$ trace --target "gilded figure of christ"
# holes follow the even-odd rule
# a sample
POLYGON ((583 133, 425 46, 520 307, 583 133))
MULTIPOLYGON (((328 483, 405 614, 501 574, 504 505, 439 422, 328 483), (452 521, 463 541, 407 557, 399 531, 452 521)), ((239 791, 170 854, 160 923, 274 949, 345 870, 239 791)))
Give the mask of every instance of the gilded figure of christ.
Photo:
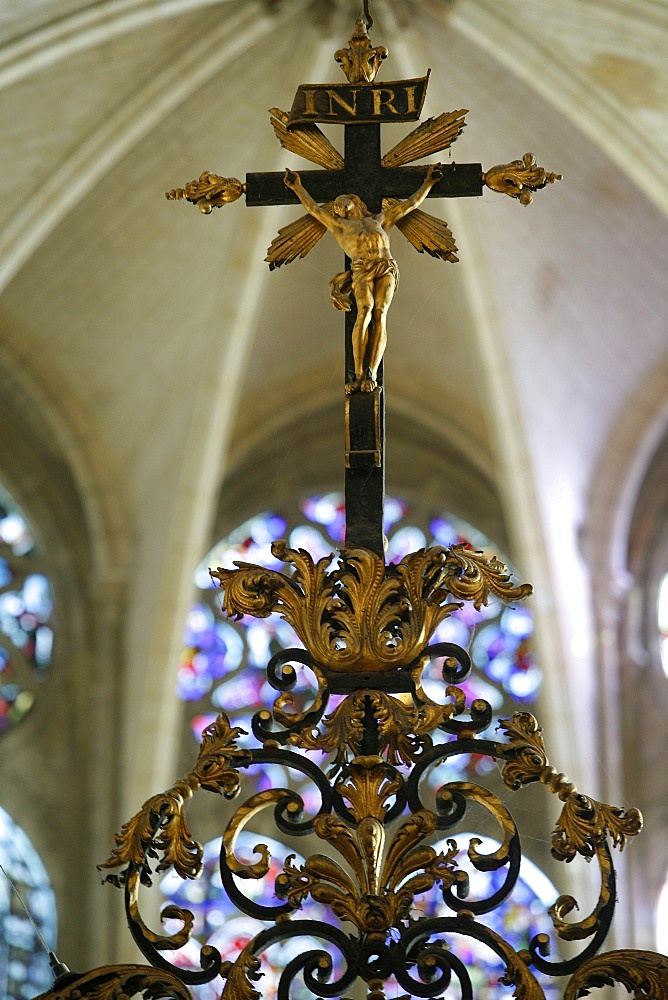
POLYGON ((390 252, 389 230, 401 219, 420 206, 432 188, 442 177, 441 164, 431 164, 421 187, 408 199, 394 202, 377 214, 371 213, 357 195, 342 194, 328 206, 320 207, 303 186, 299 174, 287 169, 284 178, 285 185, 294 192, 307 212, 330 232, 351 262, 351 271, 336 275, 330 283, 333 305, 344 310, 350 310, 349 292, 353 294, 356 303, 357 315, 352 334, 352 347, 355 370, 354 380, 346 385, 346 392, 373 392, 377 386, 377 372, 387 344, 386 316, 399 278, 398 267, 390 252))

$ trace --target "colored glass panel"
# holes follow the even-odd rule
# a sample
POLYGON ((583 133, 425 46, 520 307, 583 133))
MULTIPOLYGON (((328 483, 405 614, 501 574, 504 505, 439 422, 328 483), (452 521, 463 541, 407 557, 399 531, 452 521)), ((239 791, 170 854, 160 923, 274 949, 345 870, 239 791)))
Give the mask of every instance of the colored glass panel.
MULTIPOLYGON (((53 979, 47 953, 8 879, 0 871, 0 996, 9 1000, 27 1000, 49 989, 53 979)), ((56 903, 45 868, 26 834, 1 807, 0 809, 0 862, 16 886, 49 948, 56 951, 56 903)))
MULTIPOLYGON (((526 949, 534 936, 540 933, 549 935, 553 946, 550 958, 556 959, 554 928, 546 911, 557 900, 558 892, 544 873, 525 856, 521 861, 520 875, 507 900, 499 907, 478 917, 480 924, 496 932, 516 950, 526 949)), ((474 997, 486 1000, 505 1000, 509 995, 508 987, 498 983, 505 969, 501 960, 490 948, 474 938, 463 935, 454 935, 447 940, 450 948, 466 965, 472 980, 474 997)), ((506 866, 494 871, 478 871, 469 861, 466 852, 470 838, 475 837, 479 842, 477 849, 481 854, 491 854, 499 848, 499 843, 491 838, 467 832, 452 835, 459 848, 457 864, 469 874, 469 890, 468 901, 488 899, 503 886, 507 872, 506 866)), ((415 901, 415 916, 424 915, 432 917, 453 916, 453 911, 444 903, 441 890, 435 887, 415 901)), ((453 982, 444 995, 445 1000, 458 1000, 461 994, 454 975, 453 982)), ((543 983, 546 1000, 556 1000, 562 990, 543 983)), ((448 837, 433 845, 435 850, 448 852, 448 837)))
POLYGON ((24 516, 7 492, 0 485, 0 733, 5 732, 24 718, 34 703, 37 686, 44 677, 51 661, 53 638, 53 602, 51 588, 47 577, 41 572, 34 537, 24 516))
MULTIPOLYGON (((165 904, 187 908, 194 916, 192 937, 186 946, 170 955, 170 961, 179 967, 199 969, 200 948, 205 945, 216 947, 224 960, 234 961, 244 946, 270 923, 243 914, 231 903, 223 889, 218 866, 223 838, 217 838, 204 845, 202 877, 195 881, 183 880, 171 870, 161 881, 160 888, 165 904)), ((235 856, 244 863, 257 862, 255 847, 259 842, 267 845, 270 855, 269 871, 261 880, 245 879, 238 884, 247 898, 264 906, 274 906, 280 903, 274 892, 275 881, 290 854, 294 864, 303 865, 304 859, 278 840, 243 830, 236 841, 235 856)), ((261 953, 263 975, 259 986, 264 996, 276 996, 279 976, 289 961, 305 952, 323 946, 315 937, 301 936, 283 941, 261 953)), ((206 985, 190 987, 196 1000, 218 1000, 224 983, 219 978, 206 985)), ((300 912, 300 918, 332 922, 331 915, 321 905, 307 900, 300 912)), ((291 995, 297 1000, 313 1000, 312 996, 297 979, 291 995)), ((179 921, 164 920, 164 927, 169 933, 180 927, 179 921)), ((284 775, 273 773, 270 778, 283 784, 284 775)))

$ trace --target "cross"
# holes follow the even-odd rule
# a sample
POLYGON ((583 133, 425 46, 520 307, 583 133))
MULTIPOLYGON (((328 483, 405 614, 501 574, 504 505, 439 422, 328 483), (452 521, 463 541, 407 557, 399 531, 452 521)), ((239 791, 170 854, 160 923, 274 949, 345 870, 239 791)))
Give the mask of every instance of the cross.
MULTIPOLYGON (((372 46, 363 20, 359 19, 348 48, 334 54, 347 76, 348 85, 300 85, 289 116, 273 108, 273 124, 282 145, 327 168, 300 171, 302 184, 319 205, 345 194, 358 195, 374 215, 382 210, 383 198, 406 199, 422 185, 429 167, 405 165, 448 147, 462 131, 466 111, 453 112, 424 122, 383 157, 381 151, 381 123, 419 120, 429 77, 375 84, 375 75, 388 50, 372 46), (317 121, 344 125, 344 154, 342 158, 318 128, 317 121)), ((375 392, 354 392, 345 399, 345 459, 346 548, 365 547, 384 557, 383 514, 385 486, 384 443, 385 408, 381 362, 375 392)), ((531 153, 522 160, 484 172, 480 163, 443 165, 442 178, 429 191, 427 198, 480 197, 485 185, 529 204, 532 191, 560 178, 537 167, 531 153)), ((197 204, 204 213, 245 194, 247 207, 260 207, 294 204, 299 199, 285 184, 283 172, 247 173, 245 183, 206 173, 185 188, 166 193, 168 198, 184 198, 197 204)), ((446 226, 430 216, 418 212, 423 230, 406 236, 416 249, 454 261, 454 243, 446 226)), ((346 374, 352 369, 352 332, 356 316, 355 301, 351 295, 351 310, 345 314, 346 374)), ((267 258, 272 268, 304 255, 314 243, 286 255, 272 254, 275 240, 267 258)), ((403 228, 410 215, 397 225, 403 228)), ((351 266, 346 257, 345 270, 351 266)))

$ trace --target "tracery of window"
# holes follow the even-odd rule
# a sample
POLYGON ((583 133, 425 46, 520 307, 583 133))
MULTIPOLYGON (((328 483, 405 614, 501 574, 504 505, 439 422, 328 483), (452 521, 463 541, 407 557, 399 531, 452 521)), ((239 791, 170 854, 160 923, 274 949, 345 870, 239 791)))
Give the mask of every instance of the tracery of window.
POLYGON ((668 572, 663 577, 659 589, 657 604, 657 624, 659 635, 659 642, 661 662, 665 674, 668 678, 668 572))
POLYGON ((5 732, 20 722, 30 710, 35 700, 37 687, 44 678, 51 661, 53 638, 53 603, 51 587, 42 569, 34 537, 23 514, 6 491, 0 485, 0 733, 5 732))
MULTIPOLYGON (((0 997, 10 1000, 27 1000, 49 989, 53 979, 48 956, 24 910, 6 878, 0 872, 0 997)), ((17 887, 48 947, 55 952, 57 930, 56 903, 46 870, 27 836, 5 811, 0 808, 0 862, 17 887)))

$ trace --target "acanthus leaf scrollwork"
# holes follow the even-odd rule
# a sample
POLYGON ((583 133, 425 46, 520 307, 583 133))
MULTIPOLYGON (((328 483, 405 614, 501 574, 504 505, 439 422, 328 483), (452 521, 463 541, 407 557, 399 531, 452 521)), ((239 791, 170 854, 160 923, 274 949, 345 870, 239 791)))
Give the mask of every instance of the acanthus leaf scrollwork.
POLYGON ((584 963, 570 979, 564 993, 564 1000, 573 1000, 590 992, 591 988, 600 988, 606 986, 623 985, 629 993, 639 1000, 668 1000, 668 958, 662 955, 640 950, 627 949, 613 951, 595 956, 584 963))
POLYGON ((386 565, 383 559, 368 549, 343 549, 336 569, 327 573, 333 556, 322 558, 315 564, 307 551, 290 549, 281 541, 272 543, 272 554, 295 567, 292 577, 257 565, 235 562, 235 569, 218 568, 210 573, 223 589, 222 607, 227 616, 237 618, 245 614, 263 618, 276 611, 289 622, 317 664, 332 671, 376 671, 411 666, 424 651, 437 626, 459 606, 451 597, 472 601, 477 609, 487 603, 491 592, 506 602, 519 600, 532 591, 529 585, 513 586, 503 563, 459 544, 450 548, 437 546, 406 555, 398 564, 386 565))
POLYGON ((172 867, 183 878, 195 879, 200 876, 202 860, 202 845, 191 836, 184 814, 185 803, 200 787, 232 799, 239 790, 239 774, 236 766, 247 764, 251 758, 248 752, 236 747, 236 739, 244 731, 237 727, 232 728, 226 715, 222 712, 212 724, 203 731, 200 750, 194 769, 170 789, 147 800, 137 814, 123 826, 119 834, 115 835, 116 846, 107 861, 97 867, 99 872, 105 869, 124 869, 104 876, 104 880, 118 887, 125 885, 130 872, 138 870, 142 883, 152 885, 152 869, 148 859, 156 860, 155 870, 158 874, 172 867))
POLYGON ((597 845, 610 835, 614 845, 623 849, 629 838, 638 834, 642 826, 642 818, 639 810, 632 808, 627 811, 598 801, 579 792, 563 773, 558 773, 548 762, 540 728, 531 713, 516 713, 512 720, 500 720, 499 726, 509 737, 507 744, 501 745, 506 762, 503 767, 504 784, 513 789, 535 781, 545 784, 564 804, 552 836, 552 854, 558 860, 571 862, 577 853, 588 859, 594 856, 597 845))

